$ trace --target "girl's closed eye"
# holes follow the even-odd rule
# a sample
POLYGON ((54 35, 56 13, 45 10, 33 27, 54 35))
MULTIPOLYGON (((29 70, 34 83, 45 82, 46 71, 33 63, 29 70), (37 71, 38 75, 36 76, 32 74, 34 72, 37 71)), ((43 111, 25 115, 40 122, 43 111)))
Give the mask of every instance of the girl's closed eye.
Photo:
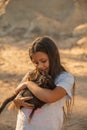
MULTIPOLYGON (((47 60, 41 60, 43 61, 39 61, 43 63, 47 62, 47 60)), ((35 64, 39 64, 39 62, 32 62, 35 64)))
POLYGON ((47 62, 47 60, 43 60, 40 62, 45 63, 47 62))

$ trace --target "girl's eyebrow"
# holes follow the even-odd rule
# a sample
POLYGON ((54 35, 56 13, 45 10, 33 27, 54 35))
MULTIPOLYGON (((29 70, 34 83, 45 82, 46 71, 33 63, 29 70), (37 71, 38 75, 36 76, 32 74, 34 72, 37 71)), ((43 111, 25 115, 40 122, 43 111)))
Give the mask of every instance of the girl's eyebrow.
MULTIPOLYGON (((38 60, 46 60, 46 58, 41 58, 38 60)), ((33 59, 32 59, 32 61, 37 61, 33 59)))

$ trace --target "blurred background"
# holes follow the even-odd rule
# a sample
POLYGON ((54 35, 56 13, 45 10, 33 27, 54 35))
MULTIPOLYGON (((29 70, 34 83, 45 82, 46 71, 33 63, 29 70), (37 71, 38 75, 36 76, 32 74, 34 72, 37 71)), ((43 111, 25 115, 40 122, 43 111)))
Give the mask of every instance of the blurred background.
MULTIPOLYGON (((33 66, 28 56, 28 48, 30 44, 36 37, 46 35, 51 36, 55 41, 60 51, 61 61, 68 71, 69 71, 75 76, 76 82, 76 89, 75 104, 72 113, 71 121, 64 125, 64 130, 87 130, 87 86, 87 31, 87 0, 31 0, 0 0, 0 103, 8 96, 12 94, 15 88, 19 83, 23 77, 29 70, 29 69, 33 69, 33 66)), ((15 128, 16 121, 17 111, 10 113, 6 108, 4 112, 0 115, 0 130, 14 130, 15 128)))

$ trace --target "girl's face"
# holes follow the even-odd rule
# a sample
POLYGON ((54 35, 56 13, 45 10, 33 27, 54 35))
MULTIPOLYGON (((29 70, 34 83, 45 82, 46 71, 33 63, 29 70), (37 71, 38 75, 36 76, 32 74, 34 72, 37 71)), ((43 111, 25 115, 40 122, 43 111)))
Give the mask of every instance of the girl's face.
POLYGON ((43 52, 36 52, 36 53, 32 55, 32 61, 35 65, 38 71, 42 73, 44 72, 48 73, 49 71, 49 58, 47 54, 43 52))

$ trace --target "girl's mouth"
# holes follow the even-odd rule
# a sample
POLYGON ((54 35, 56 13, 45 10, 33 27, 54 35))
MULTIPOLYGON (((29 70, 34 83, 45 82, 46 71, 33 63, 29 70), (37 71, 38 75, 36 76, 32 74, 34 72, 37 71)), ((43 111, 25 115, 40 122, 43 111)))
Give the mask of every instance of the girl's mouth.
POLYGON ((48 69, 47 69, 40 71, 40 73, 44 74, 48 74, 48 69))

